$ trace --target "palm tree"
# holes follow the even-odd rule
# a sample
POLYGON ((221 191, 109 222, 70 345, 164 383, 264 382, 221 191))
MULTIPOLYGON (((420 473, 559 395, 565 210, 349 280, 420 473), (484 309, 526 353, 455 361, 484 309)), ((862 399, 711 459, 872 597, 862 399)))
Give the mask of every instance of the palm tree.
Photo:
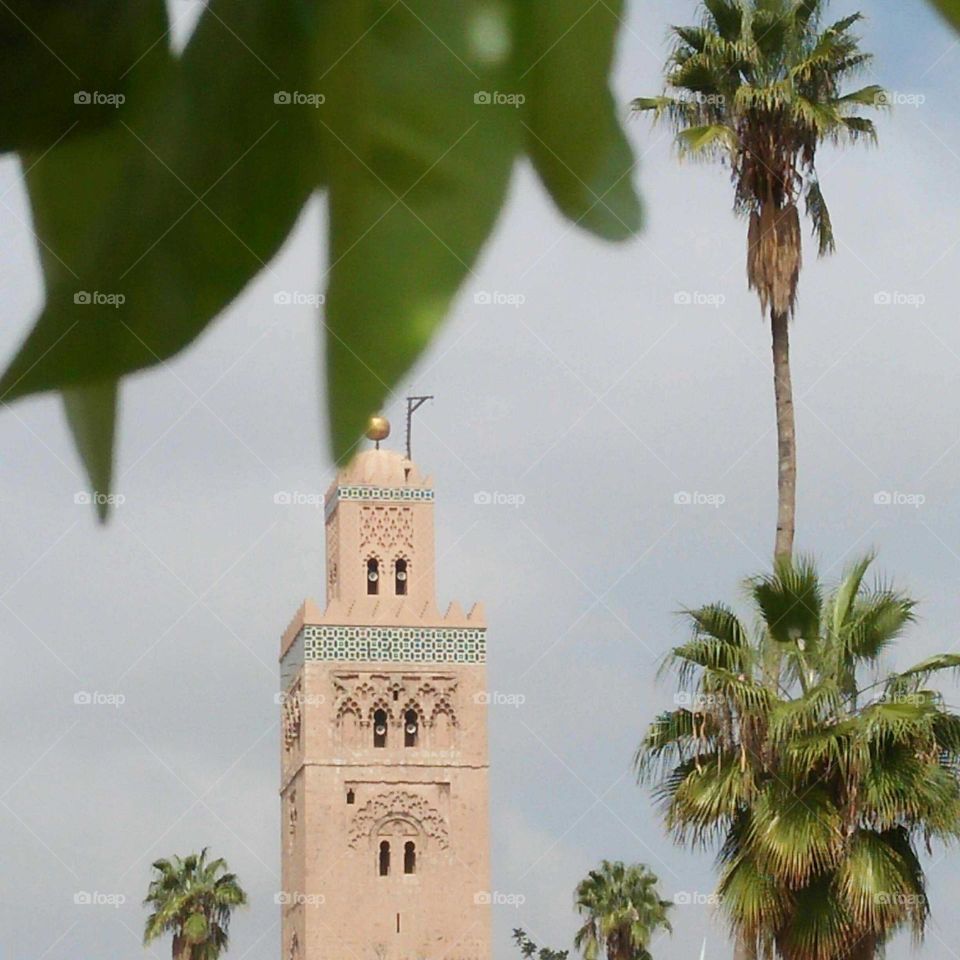
POLYGON ((781 559, 792 556, 796 508, 796 444, 789 348, 789 321, 795 310, 802 257, 799 205, 803 197, 822 257, 835 249, 831 218, 820 187, 816 165, 818 147, 826 141, 841 145, 877 139, 874 124, 856 113, 860 108, 876 106, 886 101, 882 88, 873 85, 844 93, 844 81, 870 64, 871 56, 861 51, 852 29, 863 18, 857 13, 824 28, 821 21, 829 0, 704 0, 701 24, 671 29, 676 43, 665 67, 665 94, 633 101, 635 110, 652 112, 655 121, 666 121, 676 130, 679 155, 719 161, 729 167, 734 188, 734 211, 748 218, 747 276, 750 289, 755 289, 771 324, 778 442, 778 514, 774 558, 781 559))
POLYGON ((145 945, 170 932, 173 936, 172 951, 173 960, 216 960, 228 948, 228 929, 233 908, 246 904, 247 898, 234 873, 230 873, 223 858, 207 862, 207 847, 198 854, 157 860, 151 865, 156 874, 150 883, 144 905, 153 908, 145 924, 144 941, 145 945))
POLYGON ((603 951, 608 960, 652 960, 647 948, 658 929, 672 930, 666 915, 671 903, 660 899, 657 890, 657 877, 643 864, 626 866, 623 862, 603 861, 598 869, 591 871, 575 890, 575 908, 586 919, 573 940, 575 947, 582 952, 585 960, 597 960, 603 951))
POLYGON ((960 670, 960 655, 939 654, 905 671, 882 674, 879 660, 914 619, 914 600, 884 583, 866 586, 870 555, 851 566, 829 595, 812 562, 782 563, 773 572, 748 583, 758 625, 753 634, 728 605, 715 604, 686 612, 693 629, 690 641, 672 650, 665 666, 678 670, 680 707, 658 717, 648 729, 635 757, 641 778, 654 783, 667 826, 678 842, 719 845, 719 896, 740 948, 749 955, 799 960, 864 960, 877 956, 894 933, 908 927, 919 941, 929 913, 918 845, 960 837, 960 718, 928 683, 936 673, 960 670), (772 659, 782 663, 776 677, 767 667, 772 659))

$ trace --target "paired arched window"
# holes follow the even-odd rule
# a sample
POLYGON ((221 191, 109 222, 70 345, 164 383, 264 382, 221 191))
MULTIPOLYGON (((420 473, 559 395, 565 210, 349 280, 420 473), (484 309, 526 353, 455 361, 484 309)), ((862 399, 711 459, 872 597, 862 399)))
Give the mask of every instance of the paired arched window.
POLYGON ((367 595, 377 595, 379 592, 379 583, 380 577, 379 562, 376 558, 372 558, 367 561, 367 595))
POLYGON ((385 748, 387 744, 388 722, 387 712, 381 708, 375 711, 373 719, 373 744, 375 748, 385 748))
MULTIPOLYGON (((378 845, 377 868, 379 876, 389 876, 391 865, 391 846, 389 840, 382 840, 378 845)), ((404 843, 403 854, 403 874, 413 876, 416 872, 416 846, 414 841, 408 841, 404 843)))

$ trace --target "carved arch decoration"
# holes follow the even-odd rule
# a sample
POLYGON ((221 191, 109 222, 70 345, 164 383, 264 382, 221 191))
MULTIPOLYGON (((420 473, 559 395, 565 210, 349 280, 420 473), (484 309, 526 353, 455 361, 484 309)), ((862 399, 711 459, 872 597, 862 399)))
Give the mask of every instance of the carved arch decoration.
POLYGON ((369 800, 355 815, 350 826, 348 841, 349 846, 355 849, 363 838, 371 835, 372 831, 385 821, 396 820, 412 822, 429 838, 435 841, 441 849, 449 848, 449 836, 446 822, 441 813, 422 797, 405 790, 385 791, 369 800))
POLYGON ((459 726, 457 715, 449 699, 445 697, 441 697, 436 700, 430 716, 430 725, 435 724, 437 717, 442 714, 447 716, 450 724, 454 727, 459 726))

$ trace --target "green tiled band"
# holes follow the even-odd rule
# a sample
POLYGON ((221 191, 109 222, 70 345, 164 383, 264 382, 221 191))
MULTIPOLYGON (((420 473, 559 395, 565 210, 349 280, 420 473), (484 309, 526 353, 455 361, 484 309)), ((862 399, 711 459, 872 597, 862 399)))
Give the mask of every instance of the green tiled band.
POLYGON ((306 661, 360 661, 482 663, 486 661, 485 630, 478 628, 433 628, 365 626, 328 626, 306 625, 303 629, 303 656, 306 661))
POLYGON ((353 485, 338 486, 326 504, 326 512, 328 516, 339 501, 384 502, 430 502, 434 500, 434 490, 429 488, 409 487, 381 487, 357 484, 353 485))

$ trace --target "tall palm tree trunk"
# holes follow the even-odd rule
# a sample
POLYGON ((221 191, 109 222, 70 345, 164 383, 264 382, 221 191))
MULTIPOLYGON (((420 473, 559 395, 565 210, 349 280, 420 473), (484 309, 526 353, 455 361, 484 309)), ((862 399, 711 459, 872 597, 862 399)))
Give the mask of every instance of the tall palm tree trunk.
POLYGON ((792 559, 796 517, 796 474, 797 470, 795 422, 789 352, 789 319, 787 314, 771 310, 772 345, 778 443, 778 505, 777 526, 774 557, 776 561, 792 559))

